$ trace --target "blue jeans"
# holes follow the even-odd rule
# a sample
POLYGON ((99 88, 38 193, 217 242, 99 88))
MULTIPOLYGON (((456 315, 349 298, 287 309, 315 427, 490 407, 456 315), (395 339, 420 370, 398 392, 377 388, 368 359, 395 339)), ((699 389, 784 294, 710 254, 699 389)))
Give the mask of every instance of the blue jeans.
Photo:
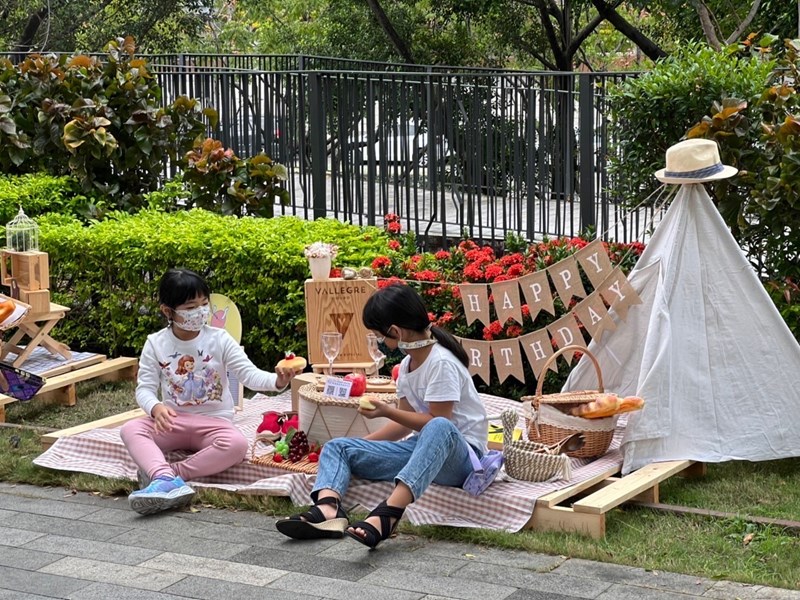
POLYGON ((428 422, 419 433, 401 441, 374 441, 355 438, 336 438, 324 444, 319 463, 318 475, 311 494, 315 501, 319 490, 330 489, 344 497, 352 476, 377 481, 388 481, 403 482, 411 491, 416 501, 431 483, 449 486, 460 487, 473 470, 465 440, 460 432, 448 418, 436 417, 428 422))

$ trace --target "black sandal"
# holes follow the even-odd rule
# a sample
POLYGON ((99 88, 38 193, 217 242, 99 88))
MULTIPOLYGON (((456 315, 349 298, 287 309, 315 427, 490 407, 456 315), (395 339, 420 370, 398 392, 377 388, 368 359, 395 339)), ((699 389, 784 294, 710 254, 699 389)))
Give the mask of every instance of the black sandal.
POLYGON ((379 504, 375 509, 370 512, 367 518, 376 516, 380 518, 381 531, 379 531, 371 524, 365 521, 359 521, 352 524, 344 533, 348 536, 373 549, 382 541, 388 539, 395 531, 406 509, 397 507, 390 506, 384 501, 379 504), (354 531, 357 528, 362 529, 365 535, 361 536, 354 531), (395 519, 394 524, 391 524, 391 519, 395 519))
POLYGON ((304 513, 276 521, 276 527, 279 532, 291 538, 300 540, 313 539, 341 538, 349 523, 348 516, 342 508, 339 500, 333 497, 318 498, 313 507, 304 513), (318 506, 323 504, 333 505, 337 507, 336 517, 327 520, 318 506))

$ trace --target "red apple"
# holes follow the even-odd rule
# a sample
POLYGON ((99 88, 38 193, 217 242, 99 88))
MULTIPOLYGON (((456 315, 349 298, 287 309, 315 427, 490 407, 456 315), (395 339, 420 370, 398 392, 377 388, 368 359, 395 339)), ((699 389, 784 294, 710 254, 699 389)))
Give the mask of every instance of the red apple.
POLYGON ((361 396, 366 390, 367 381, 366 380, 366 376, 362 373, 351 373, 344 376, 344 380, 352 382, 350 393, 350 396, 361 396))
POLYGON ((392 369, 392 371, 391 376, 394 381, 397 381, 399 377, 400 371, 400 364, 396 364, 392 369))

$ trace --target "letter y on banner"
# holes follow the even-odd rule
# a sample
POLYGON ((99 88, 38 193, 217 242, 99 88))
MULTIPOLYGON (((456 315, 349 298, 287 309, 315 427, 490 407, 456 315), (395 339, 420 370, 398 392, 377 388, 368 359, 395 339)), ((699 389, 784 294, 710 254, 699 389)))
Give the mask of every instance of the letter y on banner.
POLYGON ((627 318, 627 313, 630 306, 643 303, 638 295, 630 284, 622 271, 617 266, 605 281, 598 288, 599 292, 603 298, 616 312, 623 321, 627 318))

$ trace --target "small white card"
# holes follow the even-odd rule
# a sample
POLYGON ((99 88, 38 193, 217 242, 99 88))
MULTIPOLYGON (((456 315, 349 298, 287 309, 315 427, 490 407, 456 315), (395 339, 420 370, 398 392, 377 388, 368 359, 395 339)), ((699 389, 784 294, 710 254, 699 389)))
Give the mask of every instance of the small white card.
POLYGON ((350 395, 350 391, 352 386, 352 382, 339 377, 327 377, 325 381, 325 387, 324 385, 323 395, 335 398, 347 399, 350 395))

